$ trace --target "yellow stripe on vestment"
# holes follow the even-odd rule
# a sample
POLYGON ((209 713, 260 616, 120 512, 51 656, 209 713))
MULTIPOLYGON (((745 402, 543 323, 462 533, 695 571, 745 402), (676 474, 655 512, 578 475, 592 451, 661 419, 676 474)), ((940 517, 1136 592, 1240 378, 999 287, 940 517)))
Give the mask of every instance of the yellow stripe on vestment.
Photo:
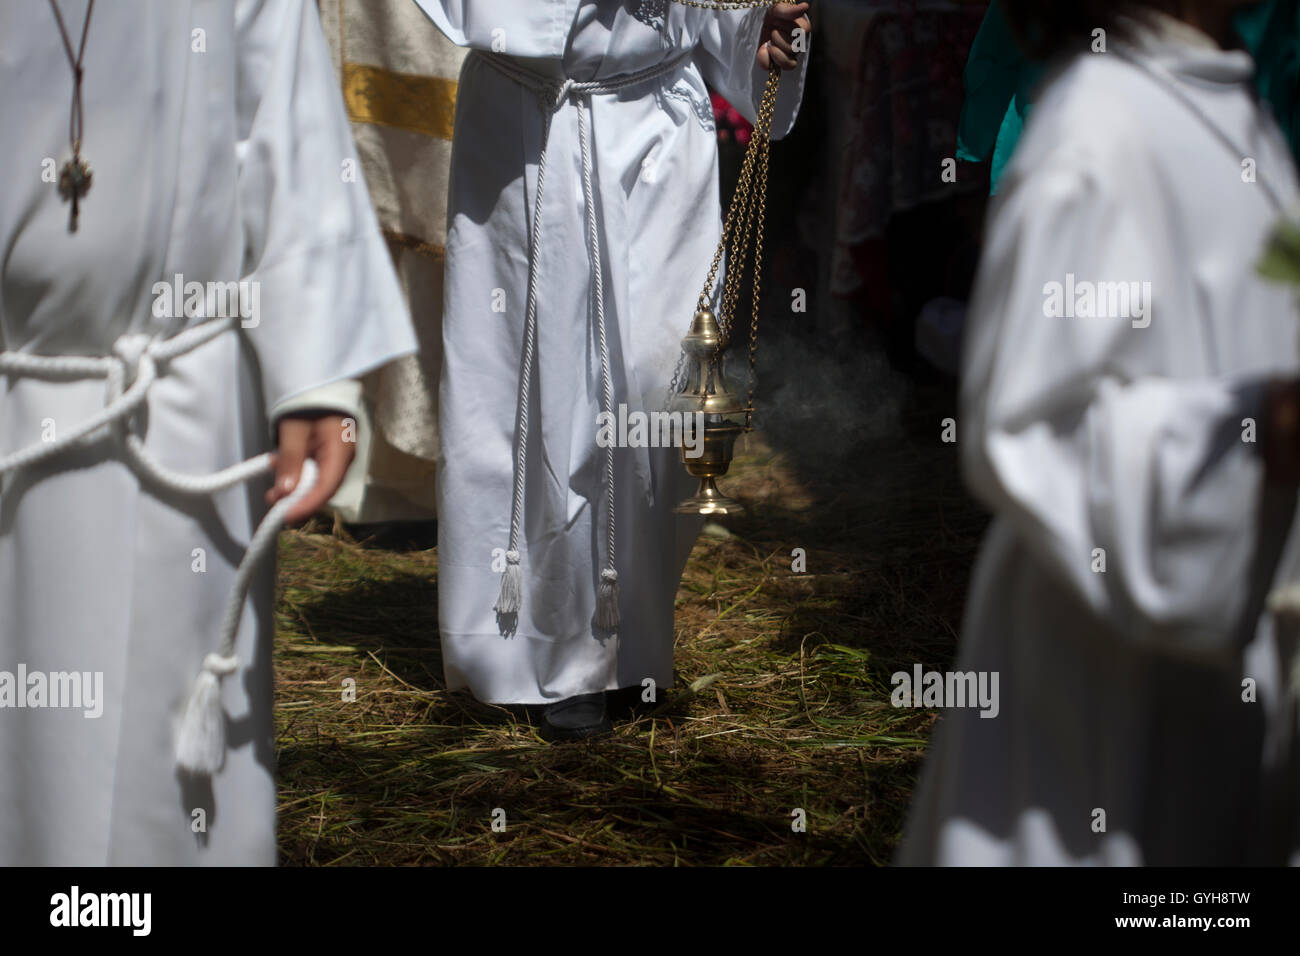
POLYGON ((445 246, 428 242, 417 237, 393 230, 383 229, 383 236, 395 245, 411 250, 441 263, 445 262, 445 246))
POLYGON ((442 78, 399 73, 363 64, 345 63, 343 67, 343 92, 350 120, 391 127, 450 141, 453 133, 457 81, 442 78))

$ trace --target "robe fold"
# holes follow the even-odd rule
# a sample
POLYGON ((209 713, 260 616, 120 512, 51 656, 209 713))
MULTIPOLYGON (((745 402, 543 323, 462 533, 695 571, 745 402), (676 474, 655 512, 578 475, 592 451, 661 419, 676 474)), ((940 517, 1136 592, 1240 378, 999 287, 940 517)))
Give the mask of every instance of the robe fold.
MULTIPOLYGON (((451 174, 439 422, 439 622, 448 685, 494 703, 541 704, 583 693, 672 681, 673 603, 681 572, 701 521, 673 516, 672 509, 693 489, 676 448, 618 447, 615 474, 621 624, 615 636, 593 626, 605 531, 604 450, 596 445, 601 379, 592 308, 592 271, 586 236, 577 106, 571 99, 552 114, 541 214, 537 362, 530 402, 529 444, 521 538, 522 604, 517 620, 507 625, 494 612, 510 533, 514 453, 532 216, 543 120, 538 94, 472 55, 460 73, 451 174)), ((616 79, 688 54, 676 69, 659 79, 619 93, 592 94, 590 135, 616 416, 620 404, 636 414, 660 410, 721 229, 716 138, 706 81, 753 120, 767 74, 754 63, 765 11, 717 12, 653 0, 593 3, 576 0, 418 0, 437 25, 456 43, 494 52, 539 76, 580 81, 616 79)), ((773 128, 774 139, 790 131, 801 98, 808 53, 798 70, 783 74, 773 128)))
POLYGON ((992 207, 963 358, 959 439, 966 482, 995 515, 973 574, 956 671, 1000 674, 1000 709, 995 718, 971 708, 946 711, 935 732, 900 853, 904 863, 974 865, 1218 865, 1299 862, 1294 631, 1264 610, 1269 591, 1300 576, 1294 492, 1268 488, 1252 424, 1263 429, 1261 396, 1269 378, 1300 374, 1300 323, 1292 294, 1255 273, 1267 236, 1300 195, 1288 144, 1251 89, 1253 62, 1175 20, 1139 30, 1136 48, 1076 58, 1044 89, 992 207), (1243 157, 1255 160, 1257 178, 1243 177, 1243 157))
MULTIPOLYGON (((415 348, 409 318, 356 164, 352 141, 314 4, 306 0, 118 0, 95 7, 85 48, 83 153, 95 172, 76 233, 68 233, 68 207, 40 172, 45 157, 60 165, 67 156, 71 73, 51 10, 44 2, 0 5, 0 99, 6 136, 0 144, 0 349, 46 355, 108 355, 125 332, 166 336, 205 319, 159 307, 157 282, 255 282, 261 298, 256 316, 167 365, 129 426, 163 465, 190 474, 209 474, 269 449, 268 408, 322 385, 357 376, 415 348)), ((103 429, 84 444, 0 480, 0 672, 102 674, 101 715, 73 707, 19 707, 0 693, 0 862, 54 864, 271 864, 276 858, 271 666, 272 567, 261 568, 243 614, 236 651, 241 667, 221 683, 228 745, 224 769, 208 779, 177 774, 174 726, 206 654, 217 651, 220 620, 252 529, 264 513, 265 480, 202 497, 182 496, 143 480, 124 460, 118 437, 103 429)), ((105 404, 103 380, 54 381, 0 375, 0 455, 84 422, 105 404)), ((86 0, 60 0, 74 43, 85 17, 86 0)))

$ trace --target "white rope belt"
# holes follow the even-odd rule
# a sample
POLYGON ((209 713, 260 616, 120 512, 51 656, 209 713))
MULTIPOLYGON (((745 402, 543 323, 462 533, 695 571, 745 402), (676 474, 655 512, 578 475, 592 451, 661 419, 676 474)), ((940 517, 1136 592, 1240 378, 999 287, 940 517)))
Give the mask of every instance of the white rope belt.
MULTIPOLYGON (((165 467, 148 452, 141 438, 127 427, 128 420, 146 401, 148 391, 168 362, 235 328, 234 318, 212 319, 165 339, 141 334, 125 334, 115 342, 110 356, 52 356, 0 351, 0 375, 53 380, 106 379, 108 396, 104 408, 53 441, 36 443, 0 457, 0 476, 42 462, 86 441, 107 426, 120 438, 128 465, 168 490, 187 495, 211 495, 271 471, 272 458, 268 452, 209 475, 184 474, 165 467)), ((235 582, 222 619, 220 650, 207 655, 190 695, 179 730, 177 745, 177 764, 193 774, 213 774, 222 768, 225 755, 224 717, 220 700, 220 679, 239 668, 235 650, 239 623, 255 570, 273 548, 285 514, 310 491, 318 476, 314 461, 304 461, 301 479, 291 494, 276 503, 259 524, 236 571, 235 582)))
MULTIPOLYGON (((475 49, 471 53, 517 83, 537 93, 544 123, 538 157, 532 227, 530 237, 525 325, 519 384, 511 523, 506 566, 495 610, 501 615, 517 615, 522 601, 519 543, 524 503, 530 387, 536 357, 538 264, 542 232, 542 214, 547 152, 553 114, 570 102, 577 107, 588 247, 591 269, 602 391, 602 412, 613 415, 613 391, 603 294, 603 269, 598 230, 597 205, 594 192, 589 123, 592 95, 609 94, 671 74, 690 56, 689 52, 644 70, 604 80, 582 81, 549 79, 522 68, 506 57, 475 49)), ((606 449, 604 475, 606 498, 606 553, 597 594, 595 622, 598 627, 614 632, 619 624, 617 571, 615 567, 614 447, 612 442, 606 449)))

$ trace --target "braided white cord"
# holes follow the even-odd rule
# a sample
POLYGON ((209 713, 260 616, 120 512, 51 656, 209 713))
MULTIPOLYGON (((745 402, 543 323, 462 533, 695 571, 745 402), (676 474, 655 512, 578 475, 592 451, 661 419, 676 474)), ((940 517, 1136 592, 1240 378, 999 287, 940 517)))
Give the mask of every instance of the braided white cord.
MULTIPOLYGON (((105 407, 54 441, 32 445, 0 458, 0 475, 40 462, 69 448, 101 428, 111 426, 122 439, 127 460, 140 473, 171 490, 187 494, 212 494, 271 470, 271 454, 263 454, 210 475, 186 475, 164 467, 148 452, 139 436, 129 432, 129 417, 143 404, 161 366, 235 327, 232 319, 217 319, 195 326, 165 340, 134 334, 123 335, 115 343, 111 357, 47 356, 0 351, 0 375, 51 379, 103 378, 108 381, 105 407)), ((214 773, 224 761, 225 743, 219 691, 220 680, 237 670, 240 663, 234 655, 240 620, 254 573, 273 549, 285 515, 311 491, 319 476, 315 461, 304 461, 299 482, 291 493, 276 503, 260 521, 236 570, 234 584, 222 618, 219 651, 207 654, 185 712, 177 746, 178 765, 191 772, 214 773)))
POLYGON ((204 475, 192 475, 171 470, 156 460, 145 448, 140 438, 133 434, 126 434, 125 447, 129 458, 147 477, 174 492, 192 496, 210 495, 250 480, 272 470, 272 453, 264 453, 212 474, 204 475))
POLYGON ((222 705, 221 681, 239 670, 240 662, 235 653, 239 624, 254 572, 275 548, 278 532, 287 511, 299 503, 313 488, 318 476, 316 463, 309 459, 304 461, 299 482, 292 492, 273 506, 258 525, 238 567, 221 624, 219 650, 205 655, 184 707, 176 730, 175 755, 178 768, 190 775, 214 775, 224 766, 226 750, 226 718, 222 705))
MULTIPOLYGON (((34 443, 0 458, 0 474, 37 464, 64 451, 104 427, 124 423, 144 402, 161 364, 188 352, 234 326, 233 319, 213 319, 166 339, 152 339, 135 333, 122 336, 114 343, 112 356, 49 356, 15 352, 0 352, 0 375, 56 379, 73 378, 106 378, 109 394, 105 407, 52 441, 34 443), (128 388, 126 384, 129 371, 131 380, 128 388)), ((185 476, 165 469, 148 456, 137 436, 128 436, 128 451, 149 475, 174 491, 205 494, 232 485, 265 469, 270 463, 255 459, 213 476, 185 476)))
POLYGON ((612 93, 659 78, 674 71, 691 56, 690 51, 640 71, 598 80, 579 81, 567 78, 562 81, 554 80, 520 66, 505 56, 476 49, 470 51, 470 55, 477 56, 505 75, 541 96, 543 109, 553 113, 563 107, 570 98, 612 93))
MULTIPOLYGON (((537 336, 537 301, 539 277, 536 262, 541 239, 542 205, 546 165, 547 145, 551 123, 551 114, 548 110, 543 117, 542 142, 538 159, 532 228, 530 236, 529 267, 522 360, 517 401, 515 464, 510 534, 507 556, 508 564, 518 565, 519 560, 519 540, 523 513, 529 415, 529 399, 537 336)), ((510 607, 502 607, 503 613, 511 613, 510 607)))
MULTIPOLYGON (((147 477, 173 492, 194 496, 210 495, 250 480, 269 471, 273 465, 270 453, 265 453, 211 474, 197 475, 175 471, 162 464, 147 449, 139 436, 123 426, 121 431, 128 459, 147 477)), ((166 361, 193 350, 228 329, 233 329, 233 320, 214 320, 186 330, 171 338, 152 340, 145 349, 145 354, 166 361)), ((115 397, 120 386, 121 364, 109 374, 110 397, 115 397)))
POLYGON ((0 374, 48 378, 106 378, 110 368, 119 361, 111 357, 89 356, 52 356, 6 351, 0 353, 0 374))
MULTIPOLYGON (((570 78, 557 82, 526 69, 503 56, 473 49, 470 55, 476 56, 507 77, 538 94, 543 123, 537 165, 532 227, 530 231, 525 322, 518 393, 510 532, 500 594, 495 609, 499 614, 517 614, 522 596, 519 547, 524 506, 530 395, 537 340, 537 305, 546 161, 553 114, 571 100, 577 106, 589 251, 594 276, 596 312, 602 383, 602 407, 612 413, 613 391, 603 295, 603 272, 599 242, 588 125, 591 95, 612 93, 656 79, 675 71, 690 55, 690 50, 647 69, 604 80, 576 81, 570 78)), ((607 450, 605 468, 607 526, 606 567, 602 569, 597 604, 597 625, 611 629, 617 626, 617 573, 615 569, 614 461, 612 447, 607 450)))
MULTIPOLYGON (((130 387, 121 392, 102 409, 83 422, 49 442, 37 442, 0 457, 0 475, 39 463, 60 453, 101 428, 122 420, 144 402, 157 373, 153 358, 145 354, 138 363, 135 378, 130 387)), ((20 361, 5 361, 12 353, 2 353, 0 357, 0 372, 10 375, 51 376, 103 377, 112 378, 122 368, 117 359, 98 359, 93 366, 86 360, 69 357, 48 357, 26 356, 20 361), (34 362, 38 357, 47 361, 34 362)))
POLYGON ((254 571, 274 548, 285 515, 312 490, 318 478, 318 467, 315 461, 309 458, 304 460, 299 480, 292 492, 272 506, 257 527, 236 572, 235 580, 222 623, 219 655, 223 658, 233 657, 240 619, 254 571))
MULTIPOLYGON (((603 272, 594 191, 589 132, 587 118, 590 107, 589 102, 580 102, 578 110, 578 121, 581 150, 583 182, 593 279, 594 301, 602 383, 602 410, 611 416, 613 411, 613 390, 603 293, 603 272)), ((607 524, 606 565, 601 574, 602 584, 614 584, 617 580, 617 572, 615 568, 614 443, 610 442, 605 450, 606 518, 607 524)), ((607 618, 598 611, 598 623, 603 627, 611 628, 618 626, 616 608, 613 618, 607 618)))

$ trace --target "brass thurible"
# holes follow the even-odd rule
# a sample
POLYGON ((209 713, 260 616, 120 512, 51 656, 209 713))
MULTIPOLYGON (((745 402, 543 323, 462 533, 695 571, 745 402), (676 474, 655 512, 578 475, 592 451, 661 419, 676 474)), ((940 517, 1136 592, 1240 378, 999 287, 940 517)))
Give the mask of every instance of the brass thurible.
POLYGON ((744 512, 740 504, 722 493, 715 482, 729 471, 737 437, 751 429, 756 378, 756 352, 770 134, 781 70, 774 65, 769 74, 741 171, 716 250, 688 334, 682 339, 682 355, 670 386, 669 411, 682 413, 684 426, 687 415, 703 412, 702 453, 693 458, 683 442, 682 459, 688 473, 701 481, 697 493, 674 509, 678 514, 726 516, 744 512), (744 400, 730 388, 723 370, 724 355, 735 330, 743 274, 747 267, 752 273, 752 295, 748 339, 749 388, 744 400), (711 306, 724 253, 728 263, 716 315, 711 306))
POLYGON ((689 449, 683 445, 682 456, 687 472, 701 482, 697 493, 676 506, 675 513, 693 515, 735 515, 743 513, 743 507, 718 489, 716 481, 728 472, 733 456, 735 440, 746 429, 747 407, 729 387, 722 366, 726 342, 713 312, 703 305, 695 314, 689 332, 681 341, 687 364, 683 390, 671 398, 669 411, 682 413, 683 421, 698 412, 703 412, 703 434, 698 457, 691 457, 689 449))

